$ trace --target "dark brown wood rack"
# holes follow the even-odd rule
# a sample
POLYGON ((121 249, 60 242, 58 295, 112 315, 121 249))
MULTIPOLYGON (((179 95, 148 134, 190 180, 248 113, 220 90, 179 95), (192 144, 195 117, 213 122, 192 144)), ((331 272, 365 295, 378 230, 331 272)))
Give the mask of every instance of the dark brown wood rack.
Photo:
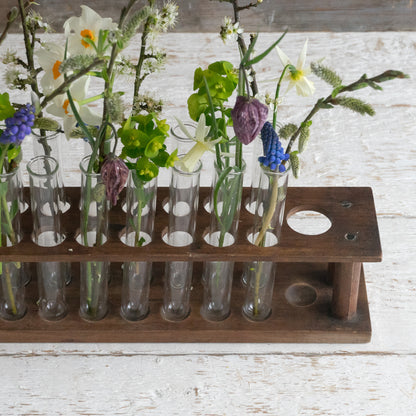
MULTIPOLYGON (((233 246, 218 248, 208 245, 203 238, 209 224, 209 214, 204 210, 203 201, 208 197, 209 189, 201 187, 196 239, 189 247, 177 248, 166 245, 161 238, 168 226, 168 216, 162 207, 168 196, 168 188, 159 188, 154 238, 148 246, 138 248, 125 246, 120 240, 125 222, 125 214, 119 204, 110 211, 110 233, 108 241, 102 247, 83 247, 76 242, 79 215, 78 202, 79 188, 66 188, 71 202, 71 209, 62 215, 67 238, 61 245, 51 248, 38 247, 31 240, 32 227, 30 209, 23 214, 23 240, 14 247, 0 248, 0 260, 28 262, 55 261, 71 261, 73 269, 73 280, 67 288, 68 315, 62 320, 53 323, 42 320, 37 313, 37 286, 34 263, 32 280, 27 287, 26 293, 28 312, 20 321, 9 322, 0 320, 0 342, 261 342, 292 342, 357 343, 368 342, 371 337, 371 326, 362 262, 381 262, 381 248, 372 192, 368 187, 293 187, 288 190, 281 240, 278 246, 266 248, 255 247, 246 240, 253 222, 253 216, 242 207, 238 238, 233 246), (249 260, 268 260, 278 262, 272 314, 265 322, 251 322, 244 318, 241 311, 245 291, 240 279, 242 263, 249 260), (231 314, 226 320, 216 323, 204 321, 199 312, 202 299, 201 273, 202 262, 211 260, 236 261, 233 285, 231 314), (86 322, 79 317, 79 261, 106 260, 112 262, 109 292, 110 311, 102 321, 86 322), (127 322, 119 315, 122 270, 122 261, 154 261, 149 315, 140 322, 127 322), (191 302, 191 314, 183 321, 174 323, 163 320, 161 314, 164 261, 195 261, 191 302), (287 225, 286 218, 303 209, 317 211, 328 217, 332 224, 329 230, 319 235, 305 235, 297 233, 287 225)), ((248 195, 248 189, 244 189, 244 200, 248 195)))

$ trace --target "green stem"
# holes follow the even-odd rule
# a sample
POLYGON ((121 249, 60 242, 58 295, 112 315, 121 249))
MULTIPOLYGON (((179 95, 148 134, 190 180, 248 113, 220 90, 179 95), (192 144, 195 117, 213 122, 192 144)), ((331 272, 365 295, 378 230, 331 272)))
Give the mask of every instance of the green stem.
POLYGON ((241 170, 242 168, 242 159, 243 161, 242 153, 243 155, 242 146, 242 142, 239 141, 241 140, 237 140, 236 145, 236 158, 235 162, 237 167, 241 170))
POLYGON ((5 276, 6 280, 7 293, 11 306, 13 316, 17 314, 17 309, 14 295, 13 291, 11 278, 10 273, 9 264, 6 263, 4 269, 2 276, 5 276))
MULTIPOLYGON (((106 75, 105 80, 104 90, 106 94, 104 98, 103 111, 102 119, 103 123, 107 123, 111 121, 109 115, 108 97, 112 94, 114 79, 113 71, 117 56, 119 52, 119 48, 117 42, 113 46, 111 52, 109 64, 105 70, 106 75)), ((121 29, 126 18, 130 10, 137 0, 130 0, 127 6, 121 10, 118 26, 119 29, 121 29)), ((104 140, 100 145, 99 149, 102 157, 105 157, 104 140)))
POLYGON ((4 210, 5 222, 7 223, 7 227, 9 230, 8 236, 12 245, 15 245, 17 242, 16 236, 12 226, 12 223, 7 203, 6 196, 2 194, 1 199, 1 207, 0 209, 4 210))
MULTIPOLYGON (((254 244, 257 246, 264 246, 266 233, 270 226, 274 213, 276 209, 278 198, 278 178, 274 178, 270 200, 270 204, 266 214, 263 218, 262 222, 262 226, 256 239, 254 244)), ((263 266, 263 262, 259 262, 258 265, 255 278, 255 284, 254 305, 253 314, 256 315, 258 314, 259 293, 261 276, 263 266)))
MULTIPOLYGON (((238 4, 238 0, 233 0, 231 1, 234 11, 234 23, 240 23, 240 11, 245 9, 245 7, 238 4)), ((255 72, 251 66, 249 66, 250 72, 251 70, 252 80, 251 84, 250 84, 253 96, 256 96, 258 93, 257 80, 256 82, 255 72)), ((238 34, 237 42, 242 56, 246 55, 247 48, 242 34, 238 34)), ((251 5, 247 8, 252 7, 251 5)))
POLYGON ((286 71, 289 67, 290 66, 289 64, 284 67, 284 68, 277 84, 275 94, 273 106, 273 127, 274 131, 276 129, 277 121, 277 101, 279 97, 280 89, 282 81, 286 71))
POLYGON ((257 263, 257 268, 255 282, 255 291, 253 307, 253 315, 255 316, 259 314, 259 297, 260 283, 263 266, 263 262, 261 261, 257 263))
MULTIPOLYGON (((13 229, 8 206, 6 198, 6 194, 2 192, 1 200, 0 205, 0 248, 3 244, 3 234, 2 230, 3 218, 3 212, 4 214, 4 218, 8 232, 7 233, 10 240, 11 244, 16 244, 16 237, 13 229)), ((17 315, 17 309, 13 291, 12 283, 10 273, 9 264, 7 263, 0 262, 0 276, 5 277, 6 290, 8 298, 9 299, 13 315, 17 315)), ((9 145, 2 147, 0 155, 0 175, 2 174, 4 165, 5 158, 9 147, 9 145)), ((7 246, 7 241, 5 243, 7 246)))
POLYGON ((277 205, 278 195, 278 188, 279 190, 278 182, 278 178, 275 178, 273 182, 272 190, 270 198, 270 204, 266 216, 263 217, 262 222, 262 226, 260 231, 256 239, 254 244, 257 246, 264 244, 264 239, 267 231, 270 227, 271 222, 277 205))

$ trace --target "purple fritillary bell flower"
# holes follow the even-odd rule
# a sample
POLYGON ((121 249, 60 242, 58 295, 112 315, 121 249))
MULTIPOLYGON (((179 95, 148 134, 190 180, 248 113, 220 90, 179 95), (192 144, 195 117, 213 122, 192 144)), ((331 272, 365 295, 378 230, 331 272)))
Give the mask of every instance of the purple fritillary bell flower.
POLYGON ((237 137, 242 143, 246 145, 253 141, 260 132, 267 118, 268 112, 268 107, 256 99, 252 99, 242 96, 238 96, 233 110, 231 111, 231 115, 233 122, 234 131, 237 137))
POLYGON ((128 178, 129 170, 124 161, 119 158, 112 155, 108 155, 101 168, 101 176, 104 183, 106 187, 106 198, 110 201, 114 207, 117 203, 118 196, 122 190, 128 178))

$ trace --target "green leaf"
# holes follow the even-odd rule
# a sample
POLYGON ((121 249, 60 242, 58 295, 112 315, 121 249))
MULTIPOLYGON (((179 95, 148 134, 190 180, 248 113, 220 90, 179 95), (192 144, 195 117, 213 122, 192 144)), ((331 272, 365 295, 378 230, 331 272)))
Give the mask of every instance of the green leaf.
POLYGON ((241 60, 241 66, 245 67, 247 64, 247 62, 250 58, 251 54, 253 51, 258 38, 258 32, 252 39, 251 43, 250 43, 249 47, 244 55, 241 60))
POLYGON ((137 147, 137 148, 141 146, 142 142, 147 142, 149 139, 147 135, 143 132, 135 129, 123 129, 123 131, 118 130, 120 131, 118 133, 122 143, 123 144, 127 147, 137 147))
POLYGON ((328 103, 326 103, 324 98, 320 98, 322 99, 319 99, 317 104, 319 104, 319 108, 324 109, 332 109, 333 107, 333 105, 328 103))
MULTIPOLYGON (((211 96, 208 90, 208 97, 209 107, 212 119, 212 126, 214 133, 215 140, 219 138, 218 132, 218 129, 215 116, 215 111, 212 100, 211 96)), ((203 79, 206 86, 207 88, 207 81, 205 77, 203 79)))
POLYGON ((19 145, 18 147, 14 147, 10 148, 9 149, 7 152, 7 158, 9 162, 10 162, 18 157, 21 153, 21 148, 19 145))
POLYGON ((96 45, 95 44, 92 39, 91 39, 87 37, 83 37, 83 41, 87 43, 90 46, 96 51, 97 51, 96 45))
POLYGON ((109 33, 109 30, 100 30, 99 33, 98 43, 97 50, 99 54, 103 53, 108 46, 107 44, 107 47, 104 47, 105 43, 109 33))
POLYGON ((177 153, 177 149, 175 149, 175 151, 171 154, 170 154, 164 150, 160 151, 156 157, 152 159, 152 163, 153 161, 157 166, 166 168, 173 167, 176 160, 178 160, 177 153))
POLYGON ((203 72, 202 68, 198 67, 194 72, 194 77, 193 90, 196 90, 200 88, 201 84, 203 81, 203 72))
POLYGON ((230 62, 226 61, 216 61, 208 66, 209 70, 221 75, 226 75, 231 72, 232 72, 234 68, 232 64, 230 62))
POLYGON ((338 94, 344 87, 343 85, 339 85, 338 87, 334 88, 334 89, 331 94, 331 95, 334 99, 338 94))
POLYGON ((13 220, 16 215, 19 211, 19 205, 18 200, 14 200, 11 205, 10 210, 10 220, 13 220))
POLYGON ((157 136, 149 141, 146 146, 145 148, 145 152, 144 153, 147 158, 152 159, 156 157, 163 146, 164 137, 162 136, 157 136))
POLYGON ((14 107, 11 104, 9 98, 9 94, 7 93, 3 93, 5 94, 0 94, 0 121, 11 117, 14 115, 15 111, 14 107))
POLYGON ((137 174, 140 179, 146 182, 151 180, 155 177, 157 176, 159 171, 157 166, 151 161, 145 157, 141 157, 137 162, 136 167, 137 174))
POLYGON ((267 49, 261 54, 251 60, 244 64, 246 65, 243 66, 247 67, 251 66, 257 63, 267 56, 274 48, 274 47, 278 45, 278 44, 283 38, 286 35, 287 31, 287 29, 280 37, 277 41, 276 41, 267 49))
POLYGON ((376 90, 382 91, 384 89, 381 86, 374 82, 369 80, 368 83, 368 85, 372 88, 376 90))

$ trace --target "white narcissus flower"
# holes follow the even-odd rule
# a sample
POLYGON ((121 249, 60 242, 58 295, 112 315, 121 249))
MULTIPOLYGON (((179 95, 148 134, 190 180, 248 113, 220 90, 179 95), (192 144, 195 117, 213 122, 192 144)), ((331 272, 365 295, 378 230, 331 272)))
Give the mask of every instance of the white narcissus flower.
POLYGON ((296 66, 294 66, 290 60, 282 50, 277 46, 276 47, 277 52, 280 60, 283 66, 291 65, 286 71, 285 77, 283 77, 289 81, 287 91, 295 86, 297 94, 303 96, 310 96, 315 92, 315 88, 313 83, 305 77, 311 73, 310 66, 305 66, 307 48, 308 40, 306 40, 302 50, 299 56, 296 66))
MULTIPOLYGON (((86 97, 90 79, 89 77, 82 77, 73 83, 70 88, 70 92, 78 112, 81 118, 85 124, 95 126, 101 124, 102 120, 101 116, 93 111, 84 101, 89 101, 86 97)), ((63 94, 55 98, 52 104, 46 108, 46 112, 63 119, 63 125, 65 134, 68 140, 70 139, 70 135, 77 123, 77 121, 72 111, 67 95, 63 94)))
POLYGON ((60 84, 64 82, 64 78, 59 69, 61 64, 64 60, 64 56, 65 52, 63 47, 61 45, 50 43, 45 43, 36 53, 38 60, 40 65, 44 71, 44 74, 40 81, 40 84, 43 90, 48 93, 52 91, 57 88, 60 84))
POLYGON ((114 30, 118 27, 112 20, 111 18, 103 18, 90 8, 87 6, 81 5, 82 13, 80 17, 70 17, 64 24, 65 35, 68 37, 68 50, 72 55, 79 54, 93 54, 94 51, 90 44, 83 39, 85 38, 90 38, 95 44, 98 40, 100 30, 114 30))
POLYGON ((221 138, 214 140, 206 140, 211 127, 206 126, 206 119, 204 114, 202 113, 199 118, 197 128, 196 126, 195 136, 192 136, 181 121, 177 119, 179 126, 185 135, 190 139, 196 142, 194 146, 189 150, 187 154, 180 158, 177 163, 184 171, 189 172, 193 172, 197 163, 201 158, 205 152, 209 151, 213 151, 213 147, 223 139, 221 138))

